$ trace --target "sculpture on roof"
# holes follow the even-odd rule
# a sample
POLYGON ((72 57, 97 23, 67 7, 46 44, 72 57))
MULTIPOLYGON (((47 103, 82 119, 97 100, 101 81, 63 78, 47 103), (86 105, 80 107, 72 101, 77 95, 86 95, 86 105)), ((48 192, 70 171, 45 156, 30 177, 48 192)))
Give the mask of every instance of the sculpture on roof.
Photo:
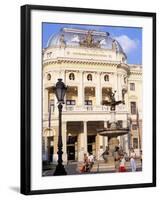
POLYGON ((64 47, 65 48, 66 47, 66 43, 64 38, 64 34, 62 34, 59 40, 60 44, 60 47, 64 47))
POLYGON ((116 41, 114 39, 112 42, 112 48, 113 50, 117 50, 117 48, 116 41))
POLYGON ((92 31, 88 31, 88 32, 85 38, 83 39, 79 42, 80 46, 84 47, 93 48, 99 48, 100 46, 100 41, 95 41, 92 34, 92 31))

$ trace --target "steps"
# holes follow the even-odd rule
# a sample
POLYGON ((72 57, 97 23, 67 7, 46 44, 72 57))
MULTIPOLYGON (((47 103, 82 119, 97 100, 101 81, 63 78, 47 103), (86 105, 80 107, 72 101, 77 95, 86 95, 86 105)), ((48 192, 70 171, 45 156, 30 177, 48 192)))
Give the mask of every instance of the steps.
MULTIPOLYGON (((91 172, 105 172, 103 171, 108 172, 114 172, 116 171, 114 162, 111 162, 107 163, 103 161, 96 161, 93 166, 91 170, 91 172)), ((138 158, 136 161, 136 164, 137 168, 141 168, 142 167, 141 162, 138 158)), ((126 169, 129 171, 131 168, 129 160, 125 165, 126 165, 126 169)))
POLYGON ((115 167, 114 163, 110 164, 112 163, 108 164, 104 162, 102 162, 98 163, 98 162, 94 164, 91 170, 91 172, 100 172, 109 171, 113 171, 114 172, 115 171, 115 167))

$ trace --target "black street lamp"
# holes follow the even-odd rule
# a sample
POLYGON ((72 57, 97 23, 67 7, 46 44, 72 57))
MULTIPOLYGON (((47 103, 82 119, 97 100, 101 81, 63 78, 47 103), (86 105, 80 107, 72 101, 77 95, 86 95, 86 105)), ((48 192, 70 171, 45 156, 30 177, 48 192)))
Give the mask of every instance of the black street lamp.
POLYGON ((63 105, 61 104, 64 104, 64 97, 66 93, 67 88, 63 82, 62 83, 62 79, 58 79, 58 82, 56 84, 56 95, 58 102, 59 118, 59 127, 58 144, 58 153, 57 151, 58 157, 58 161, 57 161, 58 163, 56 167, 56 169, 54 173, 54 175, 65 175, 67 174, 64 167, 62 158, 63 151, 62 150, 63 143, 62 142, 62 111, 63 105))

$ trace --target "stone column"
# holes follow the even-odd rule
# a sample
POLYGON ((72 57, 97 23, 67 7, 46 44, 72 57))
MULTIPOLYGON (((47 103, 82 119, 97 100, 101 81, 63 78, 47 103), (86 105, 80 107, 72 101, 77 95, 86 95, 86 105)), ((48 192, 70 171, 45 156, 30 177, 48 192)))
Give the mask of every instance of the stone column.
POLYGON ((118 100, 122 100, 122 91, 121 78, 121 74, 119 74, 117 75, 118 81, 118 86, 117 91, 118 89, 117 93, 118 91, 118 100))
POLYGON ((103 157, 101 156, 103 152, 103 136, 102 136, 98 134, 97 133, 96 140, 96 158, 99 160, 103 160, 103 157))
POLYGON ((102 96, 101 82, 100 72, 97 72, 97 78, 96 91, 96 107, 100 107, 101 106, 102 96))
POLYGON ((83 161, 82 147, 82 133, 79 133, 77 136, 77 145, 78 157, 78 161, 83 161))
POLYGON ((99 154, 101 157, 100 156, 100 160, 103 160, 103 157, 100 155, 102 155, 103 151, 103 139, 104 137, 100 135, 99 136, 99 154))
POLYGON ((77 104, 79 107, 83 107, 84 105, 84 91, 83 76, 83 71, 80 71, 79 73, 79 77, 80 81, 79 79, 78 93, 78 100, 77 104))
POLYGON ((87 153, 87 123, 85 120, 83 123, 83 132, 79 134, 78 135, 78 161, 83 161, 84 155, 84 153, 87 153))
POLYGON ((79 136, 78 141, 79 139, 80 144, 78 152, 78 161, 83 161, 84 157, 84 152, 85 154, 84 147, 84 133, 80 133, 79 136))
POLYGON ((87 121, 85 121, 83 122, 84 126, 84 152, 87 153, 87 121))
MULTIPOLYGON (((129 143, 128 138, 128 134, 127 134, 123 136, 123 146, 124 150, 128 155, 129 151, 129 147, 128 145, 129 143)), ((127 128, 127 119, 123 121, 123 127, 126 128, 127 128)), ((126 116, 126 118, 127 118, 127 117, 126 116)))
POLYGON ((99 153, 99 134, 97 134, 95 139, 95 143, 96 155, 96 159, 99 160, 99 156, 100 158, 99 153))
POLYGON ((63 147, 62 152, 63 150, 63 157, 62 160, 63 158, 63 163, 66 164, 67 162, 67 122, 62 122, 62 137, 63 147))

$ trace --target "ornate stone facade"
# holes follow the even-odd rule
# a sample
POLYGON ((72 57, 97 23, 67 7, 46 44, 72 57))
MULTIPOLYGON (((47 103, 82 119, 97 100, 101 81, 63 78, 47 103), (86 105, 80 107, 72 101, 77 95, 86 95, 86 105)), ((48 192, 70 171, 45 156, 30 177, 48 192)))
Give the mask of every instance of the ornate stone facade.
POLYGON ((64 28, 59 34, 50 38, 47 48, 43 50, 43 137, 43 160, 46 160, 55 162, 57 158, 57 145, 58 123, 58 117, 57 100, 55 94, 55 85, 58 78, 62 78, 64 82, 68 87, 67 93, 65 97, 65 104, 63 108, 62 117, 63 123, 62 127, 63 141, 63 160, 67 162, 67 160, 75 160, 82 161, 84 152, 92 152, 98 159, 102 159, 101 154, 106 148, 108 141, 107 137, 104 137, 97 134, 97 128, 106 127, 111 118, 109 106, 103 104, 103 102, 108 100, 107 91, 110 89, 116 92, 114 97, 118 100, 125 99, 125 104, 116 106, 116 120, 125 128, 129 123, 132 129, 128 135, 119 137, 120 146, 128 153, 129 147, 133 146, 138 154, 142 144, 142 66, 138 65, 134 65, 127 64, 126 56, 118 42, 111 38, 108 33, 94 31, 90 32, 82 30, 64 28), (123 90, 127 92, 123 96, 123 90))

